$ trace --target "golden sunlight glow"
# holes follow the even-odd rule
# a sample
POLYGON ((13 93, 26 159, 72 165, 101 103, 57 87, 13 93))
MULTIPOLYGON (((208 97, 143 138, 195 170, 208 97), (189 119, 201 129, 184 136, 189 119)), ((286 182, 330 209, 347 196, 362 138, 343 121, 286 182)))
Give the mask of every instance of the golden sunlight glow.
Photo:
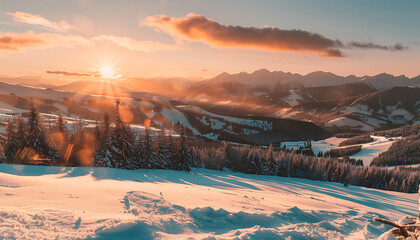
POLYGON ((123 75, 118 73, 119 70, 118 65, 118 61, 115 55, 105 54, 98 58, 97 62, 95 65, 96 73, 95 71, 94 77, 96 77, 101 78, 105 80, 114 79, 120 79, 124 76, 123 75))
POLYGON ((115 73, 114 69, 110 66, 102 66, 100 70, 99 71, 102 77, 105 78, 113 78, 115 77, 115 73))

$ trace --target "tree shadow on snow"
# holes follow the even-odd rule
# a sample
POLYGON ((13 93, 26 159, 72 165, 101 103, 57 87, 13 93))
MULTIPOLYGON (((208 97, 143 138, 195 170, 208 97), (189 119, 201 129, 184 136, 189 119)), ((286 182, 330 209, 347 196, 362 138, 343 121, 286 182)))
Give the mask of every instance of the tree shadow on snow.
POLYGON ((301 194, 301 190, 306 190, 340 199, 356 203, 369 207, 386 211, 391 210, 413 216, 417 214, 417 200, 391 194, 391 192, 366 187, 354 186, 344 187, 343 184, 330 182, 310 180, 306 179, 292 178, 274 177, 269 180, 265 179, 263 181, 268 185, 277 188, 276 184, 282 184, 279 187, 293 194, 301 194), (400 205, 395 205, 396 201, 404 203, 400 205))
POLYGON ((391 210, 414 216, 417 212, 417 201, 400 195, 395 195, 390 192, 370 188, 349 186, 343 188, 343 184, 297 178, 291 178, 272 176, 250 175, 248 174, 224 172, 202 169, 195 169, 191 172, 168 170, 152 170, 144 169, 130 170, 106 168, 78 167, 53 167, 22 165, 0 164, 0 172, 21 176, 40 176, 54 174, 59 174, 57 178, 68 178, 75 177, 90 176, 97 180, 112 180, 142 182, 161 183, 169 182, 178 184, 207 186, 214 188, 241 188, 253 190, 262 190, 260 186, 268 187, 298 195, 305 191, 308 197, 316 197, 317 193, 344 200, 353 202, 376 209, 387 210, 391 210), (394 205, 396 201, 403 203, 398 205, 394 205))

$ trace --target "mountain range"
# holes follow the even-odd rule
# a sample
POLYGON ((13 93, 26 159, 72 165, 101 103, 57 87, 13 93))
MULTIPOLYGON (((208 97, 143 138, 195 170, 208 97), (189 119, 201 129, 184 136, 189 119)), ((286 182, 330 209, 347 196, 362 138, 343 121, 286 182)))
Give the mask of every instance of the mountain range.
POLYGON ((115 100, 119 98, 132 124, 142 125, 146 119, 151 119, 151 127, 176 129, 176 124, 183 123, 189 135, 210 140, 224 140, 243 143, 264 144, 289 140, 310 139, 321 139, 340 132, 368 132, 396 127, 420 122, 420 76, 411 78, 386 74, 360 77, 352 75, 346 77, 319 71, 304 75, 262 69, 251 73, 243 73, 233 74, 223 73, 213 78, 200 81, 193 81, 181 78, 129 78, 111 81, 85 80, 63 84, 58 81, 56 86, 50 81, 33 77, 13 78, 3 76, 0 80, 0 101, 3 106, 3 113, 10 116, 29 108, 29 101, 35 101, 44 113, 53 116, 60 112, 71 118, 81 117, 90 121, 100 120, 103 111, 113 115, 115 100))
POLYGON ((209 111, 237 116, 243 115, 262 116, 292 119, 312 122, 333 132, 346 132, 350 131, 367 132, 420 122, 420 76, 409 78, 405 76, 395 76, 387 74, 381 74, 374 76, 357 77, 353 75, 344 77, 329 73, 319 71, 304 75, 280 72, 273 72, 263 69, 251 73, 223 74, 191 86, 183 99, 188 103, 199 106, 209 111))

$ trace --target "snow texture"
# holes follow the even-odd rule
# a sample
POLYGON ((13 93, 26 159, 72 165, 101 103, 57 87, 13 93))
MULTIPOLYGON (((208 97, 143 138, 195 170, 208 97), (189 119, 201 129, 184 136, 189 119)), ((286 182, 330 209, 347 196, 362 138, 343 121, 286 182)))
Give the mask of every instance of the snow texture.
POLYGON ((0 164, 0 239, 188 239, 375 239, 390 229, 380 224, 371 222, 373 217, 378 217, 396 220, 406 215, 414 216, 418 210, 418 195, 395 192, 390 192, 360 187, 345 187, 341 184, 272 176, 261 176, 199 169, 191 172, 164 170, 127 170, 103 168, 26 166, 0 164))
MULTIPOLYGON (((392 144, 401 137, 393 138, 389 138, 382 136, 378 136, 370 135, 374 140, 373 142, 361 144, 354 144, 357 145, 361 145, 362 147, 361 151, 348 157, 363 160, 364 166, 369 166, 370 162, 381 153, 387 151, 392 144)), ((327 139, 316 141, 311 141, 313 151, 316 156, 320 151, 324 153, 334 148, 339 148, 339 144, 347 138, 340 138, 332 137, 327 139)), ((305 145, 305 141, 289 141, 287 142, 281 142, 282 146, 284 145, 288 149, 298 149, 300 147, 305 145)), ((348 147, 353 145, 343 147, 348 147)))
POLYGON ((345 127, 358 129, 365 132, 370 132, 374 131, 374 127, 368 124, 361 121, 360 121, 346 117, 340 117, 329 121, 325 123, 324 124, 325 127, 334 127, 332 126, 339 127, 345 127))

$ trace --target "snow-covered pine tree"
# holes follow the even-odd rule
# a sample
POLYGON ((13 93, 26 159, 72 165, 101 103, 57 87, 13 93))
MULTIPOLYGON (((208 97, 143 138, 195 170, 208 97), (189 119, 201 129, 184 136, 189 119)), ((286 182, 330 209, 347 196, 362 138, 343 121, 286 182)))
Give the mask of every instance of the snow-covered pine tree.
POLYGON ((66 122, 63 117, 61 113, 62 112, 59 112, 57 120, 56 119, 55 131, 59 132, 63 134, 68 134, 68 130, 66 126, 66 122))
POLYGON ((232 147, 232 145, 228 143, 225 143, 224 153, 225 157, 225 167, 231 168, 233 169, 237 169, 239 164, 240 164, 238 160, 240 159, 240 157, 238 151, 232 147))
POLYGON ((141 155, 140 156, 140 166, 141 168, 150 169, 158 168, 157 164, 157 160, 156 151, 154 151, 152 138, 150 135, 150 131, 149 127, 146 127, 145 130, 144 136, 140 139, 138 147, 136 152, 141 155))
POLYGON ((221 171, 223 171, 223 169, 225 165, 225 157, 224 152, 219 150, 218 148, 215 152, 216 166, 216 170, 221 171))
POLYGON ((261 174, 261 170, 260 157, 258 153, 257 152, 255 147, 252 147, 248 153, 245 171, 244 171, 245 173, 254 174, 261 174))
POLYGON ((191 167, 196 167, 197 165, 196 153, 195 152, 193 146, 190 150, 189 155, 190 153, 191 159, 191 166, 189 167, 193 168, 191 167))
POLYGON ((56 164, 61 165, 66 164, 64 160, 66 153, 66 152, 69 147, 69 132, 67 126, 66 128, 66 123, 60 111, 57 119, 55 125, 49 130, 51 131, 49 137, 50 135, 49 141, 50 147, 56 151, 59 156, 59 157, 55 163, 56 164))
POLYGON ((255 169, 255 174, 260 175, 262 175, 262 168, 263 156, 262 156, 260 151, 259 150, 260 147, 257 147, 253 158, 254 166, 253 166, 255 169))
POLYGON ((95 129, 94 133, 97 145, 97 151, 99 148, 100 141, 101 135, 101 129, 99 123, 98 125, 98 121, 96 121, 95 125, 95 129))
POLYGON ((82 162, 79 156, 79 152, 84 148, 85 142, 85 131, 83 128, 83 121, 80 119, 78 119, 76 125, 73 126, 75 126, 74 133, 73 133, 71 138, 71 142, 73 145, 72 150, 67 162, 66 163, 67 166, 71 166, 75 167, 78 166, 82 166, 82 162))
MULTIPOLYGON (((40 117, 38 110, 35 107, 33 103, 32 103, 29 111, 29 115, 27 125, 28 123, 28 131, 26 145, 29 148, 39 155, 40 158, 46 159, 50 159, 49 164, 53 163, 57 160, 58 156, 56 152, 52 149, 50 147, 47 141, 45 133, 40 117)), ((32 158, 27 160, 33 160, 32 158)))
POLYGON ((204 168, 204 164, 201 157, 200 153, 200 149, 198 148, 192 148, 192 150, 194 154, 193 160, 193 164, 192 167, 199 168, 204 168))
POLYGON ((110 128, 111 124, 109 116, 106 112, 104 112, 102 121, 101 122, 100 126, 97 126, 96 134, 98 147, 94 157, 93 166, 100 167, 105 167, 110 161, 110 144, 111 130, 110 128))
POLYGON ((264 158, 265 161, 266 175, 276 175, 278 168, 278 164, 275 160, 273 154, 273 147, 271 143, 269 147, 267 150, 266 154, 264 158))
POLYGON ((180 170, 191 171, 192 159, 191 155, 190 154, 188 146, 185 143, 186 140, 185 131, 183 124, 181 122, 180 127, 180 139, 178 149, 175 160, 176 162, 175 170, 180 170))
POLYGON ((17 126, 16 137, 19 149, 24 149, 26 146, 27 129, 27 125, 24 120, 21 116, 19 116, 16 118, 17 126))
POLYGON ((278 165, 277 176, 288 177, 290 176, 290 157, 286 155, 288 154, 284 152, 282 152, 282 156, 281 157, 278 165))
POLYGON ((121 120, 119 110, 119 100, 116 103, 116 119, 114 128, 110 138, 109 151, 109 155, 104 163, 108 167, 130 169, 134 169, 139 167, 139 165, 135 158, 134 144, 135 140, 134 134, 129 126, 121 120))
POLYGON ((6 160, 7 163, 13 163, 13 164, 17 163, 17 160, 16 155, 19 148, 17 140, 16 131, 15 121, 9 120, 8 120, 6 128, 6 141, 4 147, 4 153, 6 160))
POLYGON ((233 166, 233 170, 241 172, 245 172, 247 165, 248 161, 249 147, 242 147, 238 149, 237 150, 238 154, 237 158, 238 157, 236 164, 233 166))
POLYGON ((158 145, 156 150, 157 152, 157 168, 167 168, 170 164, 171 158, 170 143, 170 139, 165 136, 165 130, 161 130, 159 133, 158 138, 158 145))
POLYGON ((172 135, 172 131, 169 131, 168 140, 169 159, 168 163, 168 167, 175 170, 177 167, 178 160, 177 159, 177 155, 178 149, 177 147, 178 145, 176 141, 173 137, 172 135))

